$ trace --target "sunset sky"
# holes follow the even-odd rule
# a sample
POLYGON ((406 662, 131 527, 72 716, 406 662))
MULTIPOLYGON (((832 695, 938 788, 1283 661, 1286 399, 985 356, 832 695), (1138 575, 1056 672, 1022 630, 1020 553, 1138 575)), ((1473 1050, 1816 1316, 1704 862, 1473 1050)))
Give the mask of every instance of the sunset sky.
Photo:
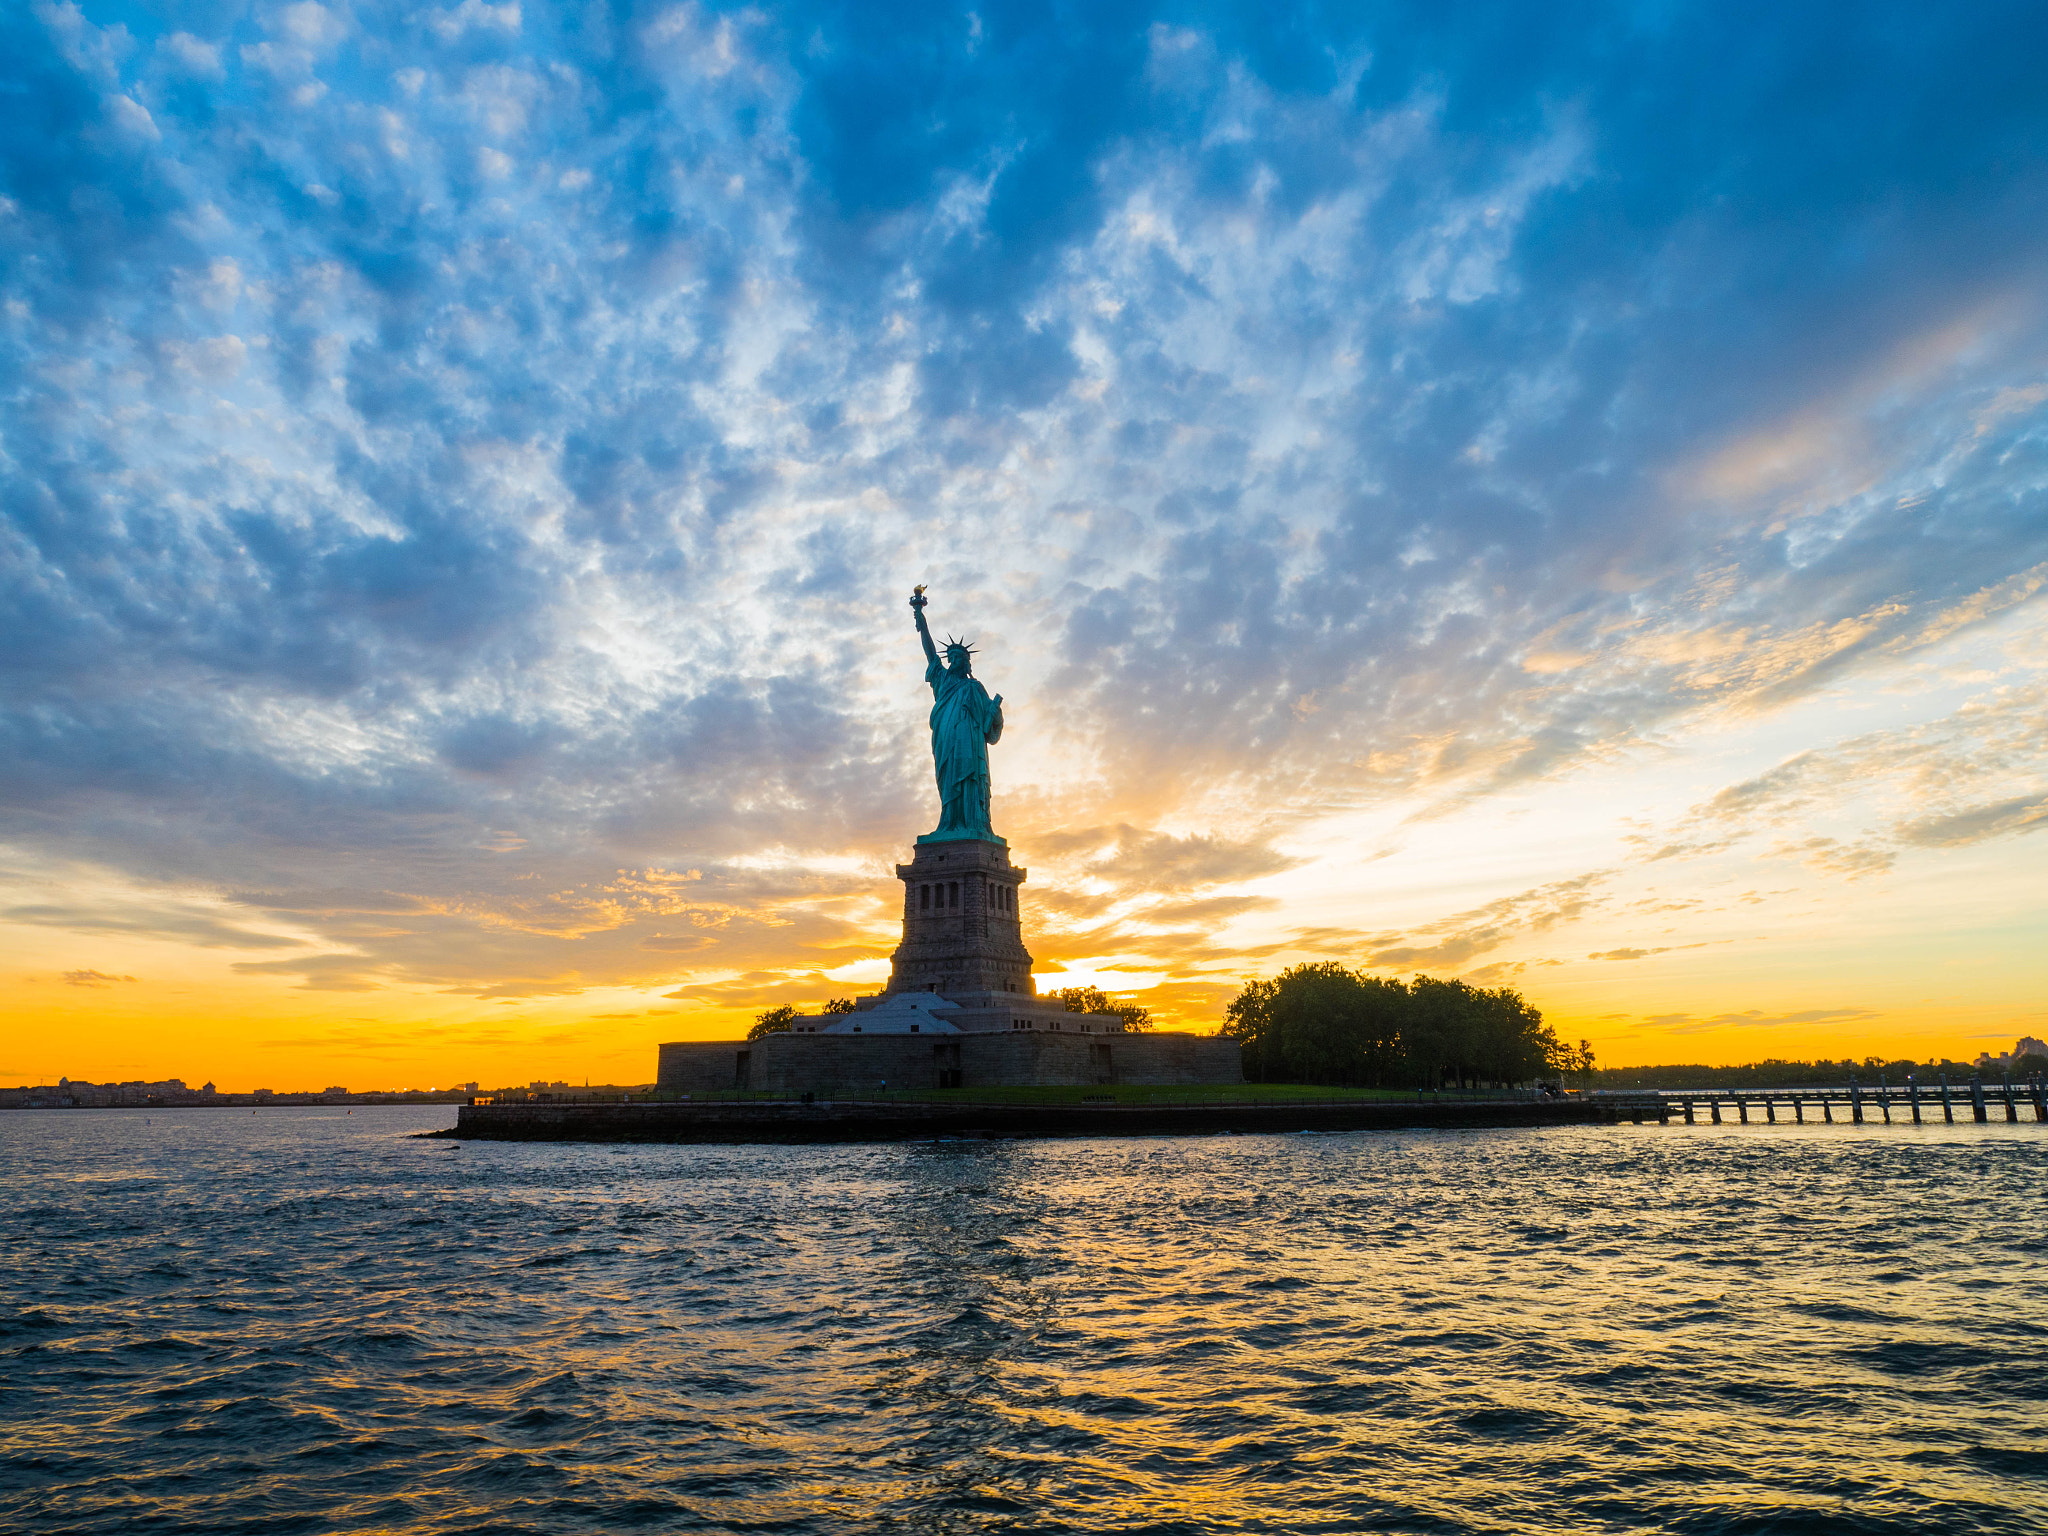
POLYGON ((1208 1031, 1242 979, 1311 958, 1514 985, 1607 1064, 1873 1053, 1971 1056, 2047 1030, 2048 662, 2048 18, 2038 5, 685 5, 164 1, 0 9, 0 1083, 177 1076, 234 1089, 651 1079, 659 1040, 730 1036, 762 1007, 872 990, 885 978, 910 840, 937 819, 910 587, 927 582, 934 630, 968 635, 1009 720, 994 760, 996 821, 1020 864, 1039 983, 1133 991, 1167 1022, 1208 1031))

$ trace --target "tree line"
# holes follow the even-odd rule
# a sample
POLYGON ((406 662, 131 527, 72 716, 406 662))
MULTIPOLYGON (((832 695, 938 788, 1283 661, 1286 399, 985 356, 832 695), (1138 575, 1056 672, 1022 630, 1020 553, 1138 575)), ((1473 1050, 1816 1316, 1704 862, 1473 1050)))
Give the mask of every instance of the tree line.
POLYGON ((1227 1007, 1223 1034, 1239 1041, 1246 1080, 1379 1087, 1423 1087, 1505 1085, 1591 1074, 1594 1054, 1586 1040, 1573 1047, 1560 1041, 1535 1007, 1512 988, 1487 989, 1420 975, 1409 982, 1361 974, 1335 961, 1294 966, 1274 978, 1249 981, 1227 1007))

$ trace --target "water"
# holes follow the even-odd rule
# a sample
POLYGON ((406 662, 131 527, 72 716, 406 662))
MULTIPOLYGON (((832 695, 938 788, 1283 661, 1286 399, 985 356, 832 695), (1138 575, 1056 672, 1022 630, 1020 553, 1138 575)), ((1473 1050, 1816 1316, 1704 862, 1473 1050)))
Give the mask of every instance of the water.
POLYGON ((2048 1528, 2048 1130, 2033 1127, 1662 1127, 829 1148, 624 1148, 409 1140, 451 1110, 340 1109, 0 1114, 7 1242, 0 1252, 0 1528, 11 1532, 1282 1531, 2039 1532, 2048 1528))

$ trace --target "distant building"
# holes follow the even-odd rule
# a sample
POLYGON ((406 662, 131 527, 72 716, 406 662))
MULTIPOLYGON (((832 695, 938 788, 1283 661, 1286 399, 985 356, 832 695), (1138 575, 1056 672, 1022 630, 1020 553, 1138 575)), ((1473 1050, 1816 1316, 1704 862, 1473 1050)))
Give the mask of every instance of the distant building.
POLYGON ((1974 1064, 1981 1072, 2009 1072, 2017 1068, 2023 1058, 2030 1056, 2048 1058, 2048 1043, 2032 1036, 2023 1036, 2017 1040, 2011 1052, 2001 1055, 1993 1055, 1988 1052, 1981 1053, 1974 1064))

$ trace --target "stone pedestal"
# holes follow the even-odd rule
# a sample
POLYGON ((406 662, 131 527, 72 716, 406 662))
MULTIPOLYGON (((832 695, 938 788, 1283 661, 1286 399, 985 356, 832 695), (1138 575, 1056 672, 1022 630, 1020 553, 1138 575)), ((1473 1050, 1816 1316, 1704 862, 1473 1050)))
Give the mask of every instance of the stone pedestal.
POLYGON ((969 994, 1036 995, 1031 975, 1032 958, 1021 941, 1021 889, 1028 872, 1010 862, 1007 844, 975 838, 918 843, 911 864, 895 866, 905 889, 903 940, 894 952, 890 979, 883 996, 915 991, 934 992, 953 999, 969 994))

